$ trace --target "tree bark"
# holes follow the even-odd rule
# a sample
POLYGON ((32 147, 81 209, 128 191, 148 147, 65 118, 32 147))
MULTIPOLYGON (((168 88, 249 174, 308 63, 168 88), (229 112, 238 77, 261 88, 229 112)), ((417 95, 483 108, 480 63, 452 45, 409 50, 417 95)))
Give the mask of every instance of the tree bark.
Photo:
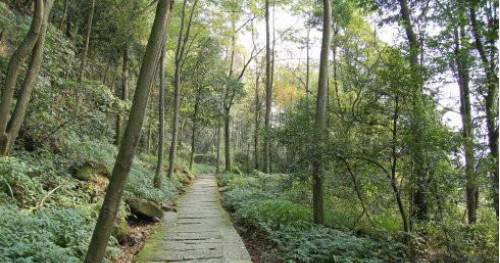
POLYGON ((8 123, 5 135, 5 143, 1 145, 2 155, 8 155, 10 152, 13 144, 18 135, 19 131, 24 120, 29 101, 30 101, 32 92, 40 71, 43 58, 43 50, 45 45, 46 33, 48 27, 49 21, 48 21, 51 9, 53 4, 53 0, 45 0, 43 5, 43 18, 39 36, 33 49, 31 58, 26 75, 21 87, 21 91, 19 95, 12 115, 8 123))
MULTIPOLYGON (((499 134, 498 119, 498 76, 496 70, 496 56, 497 49, 493 47, 491 56, 494 59, 489 59, 485 50, 481 34, 483 32, 479 27, 476 15, 476 4, 469 4, 469 15, 473 37, 474 37, 475 47, 479 54, 486 77, 486 90, 485 103, 487 124, 488 136, 488 143, 491 155, 494 163, 492 169, 492 181, 493 203, 497 218, 499 217, 499 172, 498 165, 499 161, 498 150, 499 152, 498 143, 499 134)), ((488 31, 492 31, 496 27, 494 22, 488 22, 488 31)))
POLYGON ((154 180, 154 185, 156 188, 160 188, 162 184, 162 177, 161 173, 163 165, 164 153, 164 123, 165 101, 165 89, 166 91, 165 82, 165 48, 163 48, 161 53, 160 62, 159 72, 158 73, 160 78, 159 93, 159 103, 158 107, 159 113, 158 111, 159 117, 159 125, 158 148, 158 156, 157 163, 154 180))
POLYGON ((224 140, 225 160, 225 170, 229 172, 231 171, 232 167, 231 153, 230 140, 230 135, 231 137, 230 130, 230 108, 225 108, 224 117, 224 140))
POLYGON ((85 260, 86 263, 99 263, 103 260, 106 248, 116 216, 127 179, 135 154, 143 124, 147 103, 149 96, 151 84, 154 78, 155 68, 158 62, 163 45, 162 41, 167 28, 168 16, 171 5, 171 0, 163 0, 158 2, 154 21, 138 79, 137 86, 128 122, 113 170, 109 185, 108 185, 105 198, 96 224, 85 260))
POLYGON ((393 124, 392 129, 392 134, 391 157, 392 159, 390 180, 394 195, 397 203, 403 226, 403 230, 408 233, 410 232, 410 227, 408 223, 408 218, 404 207, 404 203, 401 196, 401 190, 397 182, 397 166, 398 156, 397 149, 398 133, 399 109, 399 97, 396 95, 394 102, 393 124))
MULTIPOLYGON (((92 31, 93 20, 95 8, 95 0, 91 0, 91 3, 90 10, 87 22, 87 29, 84 47, 82 54, 82 56, 79 73, 78 78, 78 82, 80 86, 81 88, 85 79, 85 73, 88 56, 88 53, 90 38, 92 31)), ((75 115, 78 116, 80 112, 81 100, 81 95, 79 91, 77 91, 76 98, 77 99, 76 104, 75 111, 75 115)))
POLYGON ((270 152, 270 124, 272 101, 272 96, 271 61, 270 24, 269 4, 269 0, 265 0, 265 10, 266 32, 266 105, 264 135, 264 169, 266 173, 271 173, 270 152))
POLYGON ((201 91, 202 87, 198 87, 197 90, 195 101, 194 109, 192 117, 192 124, 191 145, 191 149, 190 156, 189 169, 192 169, 193 164, 194 160, 196 141, 196 135, 198 123, 198 118, 199 108, 201 100, 201 91))
POLYGON ((419 54, 420 46, 411 21, 410 11, 407 0, 398 0, 400 5, 402 22, 408 39, 409 47, 409 58, 412 74, 413 84, 411 88, 412 97, 412 111, 410 119, 410 126, 413 131, 412 135, 410 149, 412 161, 415 168, 412 174, 413 188, 413 193, 412 218, 418 221, 426 221, 428 218, 428 207, 426 194, 428 187, 428 167, 423 147, 425 140, 423 133, 426 128, 425 109, 422 90, 423 84, 418 56, 419 54))
POLYGON ((259 143, 260 121, 260 115, 261 105, 259 92, 260 76, 258 72, 256 70, 256 74, 255 95, 255 121, 254 142, 254 169, 258 170, 259 168, 259 157, 260 159, 259 152, 259 143))
POLYGON ((187 0, 184 0, 182 9, 181 18, 181 22, 175 58, 174 88, 174 111, 173 113, 171 143, 169 151, 169 162, 168 177, 172 177, 174 170, 175 159, 176 153, 178 132, 179 120, 180 103, 181 74, 184 55, 185 55, 186 45, 188 41, 194 13, 199 0, 195 0, 191 8, 190 15, 187 24, 185 25, 185 19, 187 3, 187 0), (186 32, 183 31, 186 26, 186 32))
MULTIPOLYGON (((10 116, 10 111, 19 73, 23 63, 33 50, 39 38, 42 28, 45 2, 42 0, 35 1, 34 13, 30 28, 23 41, 13 54, 9 62, 5 78, 5 82, 0 103, 0 134, 4 137, 6 137, 6 131, 10 116)), ((3 142, 5 138, 2 139, 3 142)))
MULTIPOLYGON (((120 95, 121 100, 126 101, 128 98, 128 66, 129 62, 128 53, 128 48, 129 47, 125 46, 123 52, 122 76, 122 78, 121 92, 119 92, 119 97, 120 95)), ((116 119, 116 126, 115 143, 116 145, 120 145, 120 140, 122 136, 122 123, 123 121, 120 113, 118 113, 116 119)))
POLYGON ((320 224, 324 224, 323 184, 324 170, 323 160, 324 158, 323 148, 327 141, 327 107, 328 79, 328 57, 331 35, 331 19, 332 15, 331 6, 331 1, 327 0, 323 0, 323 30, 321 50, 319 74, 319 79, 317 99, 315 123, 318 135, 317 140, 317 152, 312 164, 313 168, 313 185, 312 189, 313 195, 313 218, 315 223, 320 224))
POLYGON ((219 121, 217 124, 217 132, 216 137, 217 135, 216 142, 216 174, 219 174, 220 172, 220 153, 221 135, 221 129, 219 121))
POLYGON ((468 50, 463 44, 465 32, 463 26, 461 24, 460 29, 454 28, 454 53, 455 73, 460 92, 460 99, 461 105, 460 109, 462 124, 462 134, 464 142, 465 163, 466 185, 466 196, 467 204, 468 224, 475 224, 477 217, 477 201, 478 191, 477 180, 475 170, 475 165, 473 136, 473 123, 471 111, 471 105, 469 83, 469 66, 467 61, 468 57, 468 50))
POLYGON ((64 5, 63 14, 58 28, 59 28, 60 31, 63 31, 63 28, 66 23, 68 13, 69 5, 69 0, 64 0, 64 5))

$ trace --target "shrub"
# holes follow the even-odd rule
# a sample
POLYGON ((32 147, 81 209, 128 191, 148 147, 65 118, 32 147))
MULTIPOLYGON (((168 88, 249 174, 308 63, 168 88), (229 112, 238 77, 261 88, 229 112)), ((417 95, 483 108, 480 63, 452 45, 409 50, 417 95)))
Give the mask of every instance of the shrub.
MULTIPOLYGON (((0 234, 0 262, 45 262, 49 263, 68 262, 81 262, 85 255, 95 221, 81 210, 73 209, 46 209, 33 214, 20 210, 14 206, 4 206, 0 208, 0 234)), ((107 258, 111 259, 117 256, 117 242, 112 238, 108 247, 107 258)))
POLYGON ((34 206, 36 202, 44 192, 41 184, 30 175, 35 171, 35 168, 31 168, 23 161, 16 158, 8 157, 0 157, 0 191, 15 199, 20 206, 34 206))
POLYGON ((297 224, 310 221, 312 217, 311 210, 301 205, 293 203, 287 200, 277 199, 268 199, 256 203, 254 207, 254 216, 256 220, 260 222, 273 227, 274 228, 278 228, 284 225, 290 225, 297 224))
POLYGON ((134 164, 130 172, 126 188, 126 195, 145 199, 159 203, 176 195, 177 190, 180 186, 179 182, 172 180, 164 180, 161 188, 155 188, 153 184, 153 180, 154 174, 150 171, 146 169, 139 164, 134 164))
POLYGON ((290 262, 312 262, 316 263, 329 262, 341 263, 360 262, 369 262, 373 263, 378 262, 405 262, 405 247, 399 243, 391 241, 379 240, 374 240, 366 238, 358 237, 349 232, 335 230, 333 229, 311 224, 304 224, 299 226, 286 226, 276 231, 271 232, 272 238, 280 247, 284 252, 286 260, 290 262))

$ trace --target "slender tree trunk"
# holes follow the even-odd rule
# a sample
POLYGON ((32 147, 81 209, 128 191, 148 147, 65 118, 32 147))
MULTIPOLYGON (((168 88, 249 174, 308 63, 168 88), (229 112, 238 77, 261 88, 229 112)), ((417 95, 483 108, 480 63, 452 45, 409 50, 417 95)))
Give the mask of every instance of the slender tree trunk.
MULTIPOLYGON (((226 88, 224 102, 223 108, 224 106, 224 135, 225 167, 225 171, 230 172, 232 168, 231 155, 231 142, 230 138, 231 134, 230 127, 230 110, 232 106, 232 99, 234 95, 234 91, 230 90, 232 87, 226 84, 226 88)), ((229 70, 228 74, 228 78, 232 78, 234 69, 235 54, 236 42, 236 22, 234 18, 231 21, 232 30, 231 43, 231 50, 229 70)))
POLYGON ((167 30, 168 15, 171 5, 171 0, 158 1, 155 18, 145 53, 138 80, 133 103, 130 113, 128 122, 113 170, 100 213, 94 230, 85 261, 87 263, 99 263, 103 260, 106 248, 116 216, 127 179, 135 154, 143 124, 151 85, 154 79, 155 72, 155 68, 159 60, 161 51, 163 47, 163 40, 167 30))
POLYGON ((171 142, 169 152, 169 164, 168 177, 172 177, 174 171, 175 159, 177 143, 178 131, 179 121, 180 99, 180 93, 179 95, 180 89, 180 66, 176 65, 175 73, 174 88, 174 110, 172 122, 172 127, 171 142))
POLYGON ((393 191, 398 207, 402 222, 403 226, 403 230, 408 233, 410 232, 410 228, 408 223, 408 219, 402 198, 401 197, 401 191, 398 185, 397 180, 397 166, 398 156, 397 149, 398 133, 399 109, 399 96, 396 96, 394 103, 393 123, 392 132, 392 136, 391 157, 392 159, 390 180, 393 191))
POLYGON ((60 31, 63 31, 63 28, 66 23, 68 13, 69 5, 69 0, 64 0, 64 5, 63 14, 58 28, 59 28, 60 31))
POLYGON ((10 152, 13 144, 18 135, 21 126, 24 121, 25 115, 31 95, 40 71, 43 58, 43 50, 45 45, 46 33, 48 27, 49 21, 48 21, 53 2, 52 0, 45 0, 43 4, 43 17, 39 36, 33 49, 31 58, 25 78, 21 86, 21 91, 18 97, 14 111, 8 123, 5 135, 5 144, 1 145, 2 155, 8 155, 10 152))
POLYGON ((265 120, 264 156, 264 169, 266 173, 271 173, 270 152, 270 124, 272 101, 272 96, 271 59, 271 49, 270 23, 269 4, 269 0, 265 0, 265 10, 266 32, 266 105, 265 120))
POLYGON ((423 147, 425 139, 423 134, 426 128, 425 109, 422 90, 423 82, 418 58, 420 47, 417 37, 414 31, 410 15, 410 11, 407 0, 399 0, 403 25, 408 39, 410 52, 409 59, 412 73, 412 77, 414 85, 411 89, 413 99, 411 103, 412 110, 410 124, 412 131, 412 141, 410 145, 411 156, 414 167, 412 178, 413 184, 413 193, 412 218, 419 221, 426 221, 428 218, 428 206, 426 193, 428 189, 428 162, 425 156, 425 150, 423 147))
MULTIPOLYGON (((33 50, 40 36, 43 22, 44 10, 44 6, 45 4, 43 0, 37 0, 35 3, 34 13, 31 25, 29 30, 23 41, 13 54, 9 62, 5 79, 5 83, 1 93, 2 97, 0 103, 0 132, 2 137, 6 137, 6 131, 10 116, 10 111, 19 73, 24 62, 33 50)), ((2 145, 3 144, 7 144, 3 142, 6 138, 2 138, 2 145)), ((3 145, 2 148, 6 148, 3 145)))
MULTIPOLYGON (((498 116, 498 76, 496 70, 496 56, 497 48, 492 49, 491 56, 494 59, 489 59, 485 50, 481 35, 482 31, 477 20, 476 13, 476 4, 469 4, 469 16, 476 49, 478 51, 486 77, 486 81, 485 85, 487 90, 485 98, 485 104, 488 135, 488 142, 490 150, 490 154, 493 158, 494 162, 492 169, 492 181, 493 203, 497 218, 499 217, 499 171, 498 167, 499 159, 498 153, 499 155, 498 141, 499 137, 498 116)), ((488 23, 488 31, 492 32, 496 26, 495 23, 488 23)))
POLYGON ((196 141, 196 134, 198 126, 198 120, 199 106, 201 99, 201 88, 200 86, 197 90, 197 91, 194 108, 192 119, 192 124, 193 124, 192 128, 191 141, 191 149, 190 156, 189 169, 192 169, 192 167, 194 160, 196 141))
POLYGON ((163 165, 164 153, 164 123, 165 101, 165 89, 166 91, 165 82, 165 48, 163 48, 161 53, 160 62, 159 72, 158 73, 160 77, 159 94, 159 105, 158 109, 159 119, 159 126, 158 149, 158 158, 157 163, 154 180, 154 185, 156 188, 160 188, 162 184, 162 177, 161 173, 163 165))
POLYGON ((172 124, 172 139, 169 152, 169 164, 168 177, 172 177, 174 170, 177 143, 179 120, 179 115, 181 99, 180 97, 181 79, 182 64, 185 53, 185 49, 189 38, 192 21, 195 10, 199 0, 195 0, 191 8, 189 20, 185 26, 185 19, 187 3, 187 0, 184 0, 181 15, 181 23, 180 27, 178 40, 175 57, 174 89, 174 110, 172 124), (183 31, 186 26, 186 32, 183 31))
POLYGON ((217 124, 217 128, 216 149, 216 174, 219 174, 220 172, 220 154, 221 136, 221 127, 219 121, 217 124))
MULTIPOLYGON (((128 63, 129 65, 128 59, 129 61, 128 54, 128 48, 126 45, 123 52, 122 79, 121 92, 119 92, 119 95, 122 100, 125 101, 128 99, 128 63)), ((116 126, 115 143, 116 145, 120 145, 120 139, 122 135, 122 123, 123 121, 120 113, 118 113, 116 119, 116 126)))
POLYGON ((259 143, 260 121, 260 111, 261 105, 259 92, 260 76, 256 70, 256 74, 255 99, 255 121, 254 142, 254 167, 257 171, 259 168, 259 143))
POLYGON ((306 48, 306 82, 305 87, 306 97, 308 98, 310 91, 310 30, 311 32, 310 26, 307 26, 306 48))
MULTIPOLYGON (((87 29, 84 47, 82 54, 82 56, 79 73, 78 78, 78 82, 80 86, 80 87, 84 84, 82 83, 85 79, 85 73, 88 56, 88 52, 90 39, 92 31, 93 20, 95 8, 95 0, 91 0, 91 3, 90 10, 87 22, 87 29)), ((79 91, 77 91, 76 98, 77 99, 76 104, 75 111, 75 115, 78 116, 80 112, 81 100, 81 95, 79 91)))
POLYGON ((318 133, 317 142, 317 152, 313 162, 313 186, 312 190, 313 194, 313 218, 315 223, 324 224, 323 184, 324 171, 323 156, 324 154, 322 150, 327 140, 327 107, 328 79, 328 57, 331 34, 331 19, 332 15, 331 6, 331 1, 327 0, 323 0, 323 31, 320 62, 318 91, 315 124, 318 133))
POLYGON ((467 211, 469 224, 473 224, 476 222, 477 200, 478 193, 477 180, 475 172, 475 165, 473 136, 473 123, 471 111, 471 107, 469 83, 469 79, 468 52, 467 48, 462 43, 465 33, 462 25, 460 29, 454 28, 454 54, 455 71, 458 84, 460 91, 460 98, 461 105, 460 109, 462 122, 463 126, 462 130, 462 134, 464 141, 465 163, 465 172, 467 181, 466 186, 467 211))
POLYGON ((225 170, 229 172, 231 171, 232 167, 231 153, 230 140, 230 135, 231 137, 230 130, 230 108, 225 108, 224 117, 224 140, 225 160, 225 170))

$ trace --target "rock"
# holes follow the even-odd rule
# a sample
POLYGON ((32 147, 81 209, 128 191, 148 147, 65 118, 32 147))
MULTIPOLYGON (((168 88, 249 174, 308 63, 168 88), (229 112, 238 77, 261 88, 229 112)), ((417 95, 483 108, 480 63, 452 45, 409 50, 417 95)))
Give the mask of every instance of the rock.
POLYGON ((70 169, 70 171, 74 177, 80 180, 87 181, 91 179, 93 175, 97 175, 109 178, 111 173, 110 172, 106 165, 102 163, 97 163, 89 161, 88 161, 81 164, 74 164, 70 169))
POLYGON ((179 181, 184 185, 191 185, 194 180, 194 177, 188 169, 184 167, 174 167, 174 173, 179 181))
POLYGON ((131 198, 127 200, 127 204, 129 205, 130 209, 133 214, 151 219, 155 221, 160 219, 163 215, 163 211, 160 206, 153 202, 148 200, 136 198, 131 198))
POLYGON ((84 166, 84 167, 79 168, 74 175, 74 177, 80 180, 87 181, 89 181, 94 173, 93 168, 88 166, 84 166))

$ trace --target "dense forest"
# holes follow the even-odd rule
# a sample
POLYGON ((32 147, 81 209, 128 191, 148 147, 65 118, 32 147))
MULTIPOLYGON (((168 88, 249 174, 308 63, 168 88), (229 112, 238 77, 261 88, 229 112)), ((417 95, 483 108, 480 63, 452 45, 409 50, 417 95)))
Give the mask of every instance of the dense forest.
MULTIPOLYGON (((253 262, 498 262, 499 183, 498 0, 44 0, 0 0, 0 262, 234 262, 223 257, 165 258, 161 261, 140 260, 164 229, 169 232, 170 215, 190 212, 192 216, 205 211, 186 202, 215 187, 218 200, 195 200, 207 208, 221 205, 230 215, 230 225, 241 238, 253 262), (213 176, 218 186, 208 185, 213 176), (203 188, 193 187, 201 179, 203 188)), ((194 250, 192 244, 186 243, 178 250, 194 250)), ((216 249, 203 249, 201 254, 211 255, 216 249)), ((224 232, 217 232, 217 238, 224 240, 224 232)))

